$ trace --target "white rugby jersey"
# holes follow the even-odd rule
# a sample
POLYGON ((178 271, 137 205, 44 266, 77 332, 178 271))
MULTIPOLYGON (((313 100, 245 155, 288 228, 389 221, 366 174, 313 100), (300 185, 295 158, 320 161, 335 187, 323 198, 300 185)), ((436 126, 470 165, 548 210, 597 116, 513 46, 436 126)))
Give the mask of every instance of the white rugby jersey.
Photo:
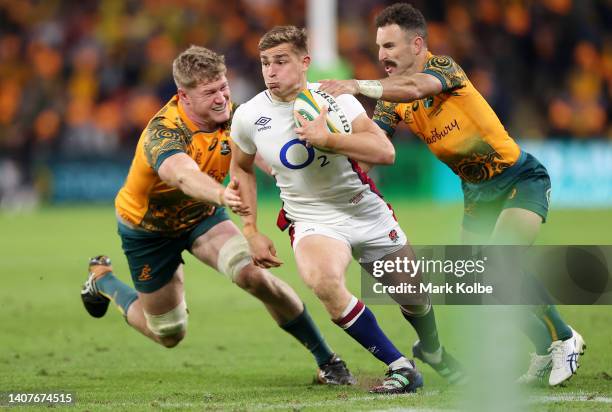
MULTIPOLYGON (((313 222, 332 224, 340 222, 372 206, 372 202, 383 202, 371 180, 359 168, 356 162, 343 155, 321 151, 314 147, 307 148, 294 131, 293 102, 280 102, 272 99, 269 91, 265 90, 238 107, 233 116, 231 128, 231 138, 244 153, 251 154, 258 152, 271 168, 284 203, 283 207, 286 217, 291 221, 313 222)), ((335 98, 351 122, 366 110, 353 95, 342 95, 335 98)), ((308 84, 308 88, 318 89, 319 84, 308 84)))

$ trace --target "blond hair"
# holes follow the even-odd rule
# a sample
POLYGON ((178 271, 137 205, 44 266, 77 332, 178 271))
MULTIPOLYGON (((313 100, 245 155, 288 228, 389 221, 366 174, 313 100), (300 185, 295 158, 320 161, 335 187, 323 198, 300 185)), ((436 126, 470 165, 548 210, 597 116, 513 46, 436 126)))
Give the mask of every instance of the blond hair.
POLYGON ((173 77, 177 88, 190 89, 196 87, 199 83, 217 80, 221 76, 225 74, 226 70, 224 56, 204 47, 192 45, 186 50, 181 53, 173 62, 173 77))
POLYGON ((277 26, 272 29, 263 35, 259 42, 258 46, 260 51, 264 51, 284 43, 288 43, 291 44, 295 52, 299 54, 308 54, 308 48, 307 44, 308 38, 306 30, 303 28, 299 28, 295 26, 277 26))

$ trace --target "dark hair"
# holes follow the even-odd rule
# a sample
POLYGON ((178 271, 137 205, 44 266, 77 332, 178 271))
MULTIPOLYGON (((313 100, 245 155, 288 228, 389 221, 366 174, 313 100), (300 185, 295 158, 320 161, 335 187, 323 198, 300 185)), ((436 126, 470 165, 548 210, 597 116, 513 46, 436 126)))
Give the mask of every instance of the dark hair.
POLYGON ((308 39, 307 34, 305 29, 292 26, 276 26, 262 36, 259 42, 259 50, 264 51, 284 43, 290 43, 297 54, 307 54, 308 50, 307 43, 308 39))
POLYGON ((383 27, 389 25, 396 24, 405 31, 412 31, 425 39, 427 38, 427 27, 425 19, 421 12, 410 4, 406 3, 396 3, 383 9, 381 13, 376 16, 375 23, 377 28, 383 27))

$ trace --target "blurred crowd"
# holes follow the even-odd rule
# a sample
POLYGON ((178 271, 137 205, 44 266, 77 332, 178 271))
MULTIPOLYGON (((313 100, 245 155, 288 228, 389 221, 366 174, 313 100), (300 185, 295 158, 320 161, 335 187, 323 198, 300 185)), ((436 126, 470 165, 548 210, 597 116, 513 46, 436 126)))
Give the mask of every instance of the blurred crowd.
MULTIPOLYGON (((31 183, 35 162, 48 156, 112 155, 118 150, 132 150, 146 121, 176 92, 171 73, 171 62, 180 51, 191 44, 203 45, 225 54, 234 101, 245 101, 264 87, 260 74, 257 45, 260 36, 273 25, 290 24, 305 26, 306 0, 44 0, 0 0, 0 159, 11 160, 0 165, 0 193, 8 177, 31 183)), ((411 2, 421 9, 429 23, 429 48, 436 54, 448 54, 458 61, 515 137, 611 138, 612 54, 612 8, 609 0, 417 0, 411 2)), ((377 78, 383 75, 377 60, 373 16, 392 1, 360 0, 338 0, 338 43, 340 55, 358 78, 377 78)))

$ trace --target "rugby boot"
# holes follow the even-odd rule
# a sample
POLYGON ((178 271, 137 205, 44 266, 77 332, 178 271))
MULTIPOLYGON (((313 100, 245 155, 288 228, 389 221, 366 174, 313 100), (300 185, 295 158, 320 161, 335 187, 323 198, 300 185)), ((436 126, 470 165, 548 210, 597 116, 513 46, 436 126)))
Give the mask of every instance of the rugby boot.
POLYGON ((438 374, 447 380, 451 384, 463 384, 467 382, 467 377, 460 363, 453 357, 442 347, 442 351, 440 359, 438 362, 432 362, 430 354, 424 354, 420 341, 417 340, 413 346, 412 349, 413 356, 432 367, 438 374))
POLYGON ((578 362, 580 355, 584 354, 586 345, 581 335, 576 331, 570 327, 572 333, 572 337, 564 341, 559 340, 552 342, 549 351, 552 357, 552 369, 549 378, 549 386, 555 386, 561 384, 569 379, 576 373, 579 366, 578 362))
POLYGON ((386 376, 381 384, 370 389, 370 393, 385 394, 415 393, 418 388, 423 387, 423 378, 420 372, 416 368, 414 363, 411 359, 410 362, 413 368, 402 368, 394 370, 389 370, 386 372, 386 376))
POLYGON ((329 385, 352 385, 356 384, 356 380, 351 373, 343 360, 334 353, 328 362, 320 366, 317 372, 316 381, 317 383, 329 385))
POLYGON ((91 258, 89 261, 89 275, 81 290, 81 298, 85 308, 92 317, 99 318, 104 316, 107 311, 110 301, 108 297, 103 295, 96 287, 96 281, 107 273, 112 271, 111 261, 109 257, 102 255, 91 258))

